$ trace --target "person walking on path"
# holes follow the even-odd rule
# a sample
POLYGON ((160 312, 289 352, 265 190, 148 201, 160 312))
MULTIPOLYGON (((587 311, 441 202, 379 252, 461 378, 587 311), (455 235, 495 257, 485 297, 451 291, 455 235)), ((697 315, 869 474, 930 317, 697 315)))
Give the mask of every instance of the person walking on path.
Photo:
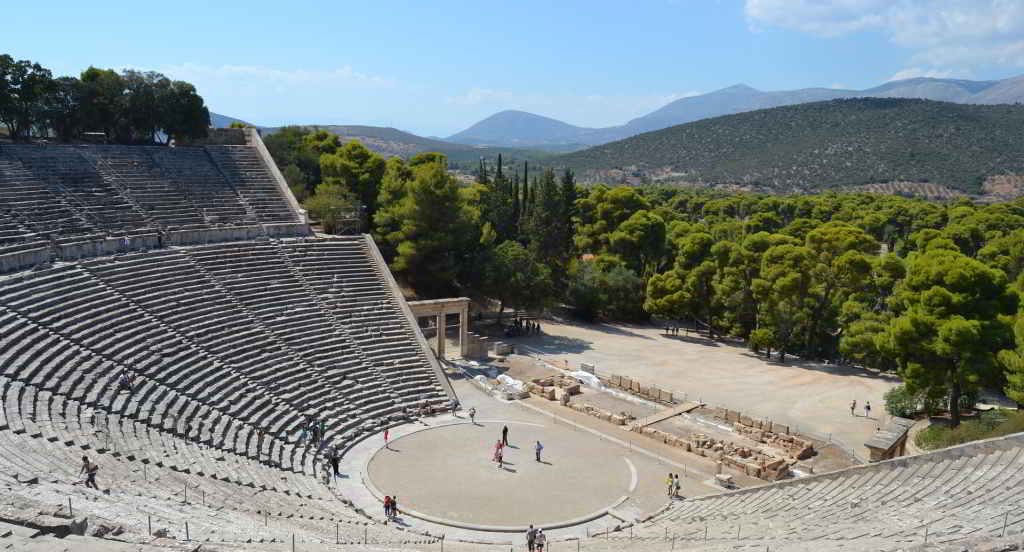
POLYGON ((500 448, 497 451, 496 456, 496 460, 497 466, 499 469, 503 469, 503 450, 504 449, 500 448))
POLYGON ((855 398, 850 404, 850 415, 852 416, 856 416, 855 412, 857 404, 857 402, 855 398))
POLYGON ((383 506, 386 519, 390 519, 391 517, 392 500, 390 496, 385 496, 383 506))
POLYGON ((870 418, 871 408, 870 402, 866 401, 864 408, 866 418, 870 418))
POLYGON ((98 466, 94 463, 91 462, 87 456, 83 456, 82 459, 83 463, 80 471, 80 475, 85 475, 85 487, 99 490, 95 477, 98 471, 98 466))
POLYGON ((391 504, 391 512, 392 518, 397 518, 400 512, 398 505, 398 498, 396 494, 392 499, 391 504))
POLYGON ((546 535, 544 534, 542 529, 538 529, 535 538, 535 552, 543 552, 546 542, 546 535))
POLYGON ((497 462, 502 450, 503 446, 502 442, 500 440, 495 443, 493 454, 492 461, 497 462))
POLYGON ((541 454, 544 448, 540 441, 538 440, 535 445, 535 456, 536 462, 541 462, 541 454))
POLYGON ((675 477, 673 473, 669 473, 666 481, 667 491, 667 495, 671 497, 673 493, 673 491, 675 484, 675 477))
POLYGON ((328 454, 329 461, 332 468, 334 477, 336 478, 340 476, 339 466, 340 460, 340 456, 339 451, 337 445, 332 446, 328 454))
POLYGON ((679 498, 681 489, 681 484, 679 474, 675 474, 674 478, 673 491, 673 498, 679 498))
POLYGON ((508 429, 507 425, 504 425, 502 431, 502 441, 503 445, 507 446, 509 444, 508 439, 508 429))
POLYGON ((389 429, 385 428, 383 435, 383 436, 385 443, 385 448, 390 450, 389 445, 389 429))
POLYGON ((536 530, 531 523, 526 533, 526 538, 528 550, 530 552, 534 552, 535 545, 536 530))
POLYGON ((468 412, 472 425, 476 425, 475 419, 476 411, 475 407, 471 407, 468 412))

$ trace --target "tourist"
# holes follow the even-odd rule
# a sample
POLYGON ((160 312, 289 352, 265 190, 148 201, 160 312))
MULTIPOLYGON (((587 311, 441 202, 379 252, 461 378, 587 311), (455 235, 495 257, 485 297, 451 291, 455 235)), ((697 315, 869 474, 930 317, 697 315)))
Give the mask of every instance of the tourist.
POLYGON ((537 440, 535 446, 535 454, 536 462, 541 462, 541 455, 543 448, 543 446, 539 440, 537 440))
POLYGON ((508 439, 508 429, 507 425, 504 425, 502 431, 502 444, 506 446, 509 444, 508 439))
POLYGON ((87 456, 83 456, 82 459, 83 464, 80 471, 80 475, 85 475, 85 486, 88 488, 92 488, 99 491, 95 478, 98 471, 98 465, 91 462, 87 456))
POLYGON ((675 481, 674 473, 669 473, 666 481, 667 491, 667 495, 671 497, 673 492, 675 481))
POLYGON ((681 485, 679 474, 675 474, 674 478, 673 497, 676 498, 680 497, 681 485))
POLYGON ((392 500, 390 496, 385 496, 383 506, 386 519, 391 519, 392 504, 392 500))
POLYGON ((340 475, 339 467, 340 461, 340 452, 337 445, 333 445, 328 454, 329 461, 332 468, 334 477, 339 477, 340 475))
POLYGON ((856 398, 851 402, 850 407, 850 412, 851 416, 856 416, 855 411, 857 404, 856 398))
POLYGON ((528 549, 530 552, 534 552, 535 546, 536 530, 531 523, 526 533, 526 537, 528 549))
POLYGON ((496 442, 496 444, 494 448, 493 461, 497 462, 503 448, 503 444, 500 440, 496 442))
POLYGON ((542 529, 538 529, 535 538, 535 552, 543 552, 546 542, 546 537, 542 529))
POLYGON ((870 418, 871 408, 870 402, 866 401, 864 408, 866 418, 870 418))
POLYGON ((400 513, 398 505, 398 499, 397 495, 392 498, 391 505, 391 514, 392 518, 396 518, 400 513))
POLYGON ((472 425, 476 425, 475 420, 476 411, 475 407, 471 407, 468 412, 472 425))
POLYGON ((499 448, 496 457, 497 466, 499 469, 503 469, 503 449, 499 448))
POLYGON ((385 427, 383 436, 385 443, 385 448, 389 449, 389 429, 385 427))

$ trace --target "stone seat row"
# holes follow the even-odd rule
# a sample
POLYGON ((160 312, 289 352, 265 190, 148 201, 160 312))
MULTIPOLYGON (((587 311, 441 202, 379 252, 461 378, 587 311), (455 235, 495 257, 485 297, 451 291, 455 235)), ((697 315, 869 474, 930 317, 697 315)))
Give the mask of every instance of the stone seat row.
POLYGON ((36 234, 57 238, 119 235, 132 230, 207 228, 222 225, 251 225, 259 223, 297 222, 299 218, 263 160, 253 147, 183 147, 79 145, 71 146, 3 145, 0 149, 0 202, 36 234))
POLYGON ((845 548, 864 546, 865 550, 882 543, 878 550, 889 550, 924 541, 926 533, 933 542, 955 542, 979 536, 1024 533, 1024 433, 1008 437, 972 444, 920 456, 906 458, 720 495, 684 500, 646 524, 636 527, 637 538, 659 540, 671 533, 683 542, 700 543, 709 533, 713 542, 731 541, 782 550, 793 544, 817 542, 823 550, 840 544, 845 548))

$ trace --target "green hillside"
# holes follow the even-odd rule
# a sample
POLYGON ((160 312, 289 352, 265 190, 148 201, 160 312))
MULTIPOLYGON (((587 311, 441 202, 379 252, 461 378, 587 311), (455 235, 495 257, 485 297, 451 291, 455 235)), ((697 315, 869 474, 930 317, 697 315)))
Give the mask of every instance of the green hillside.
POLYGON ((644 134, 551 159, 550 164, 572 168, 586 181, 683 182, 723 185, 732 184, 773 191, 803 191, 892 181, 931 182, 973 193, 978 191, 985 177, 1000 174, 1024 174, 1024 105, 968 105, 920 100, 865 98, 820 102, 761 110, 698 121, 644 134))

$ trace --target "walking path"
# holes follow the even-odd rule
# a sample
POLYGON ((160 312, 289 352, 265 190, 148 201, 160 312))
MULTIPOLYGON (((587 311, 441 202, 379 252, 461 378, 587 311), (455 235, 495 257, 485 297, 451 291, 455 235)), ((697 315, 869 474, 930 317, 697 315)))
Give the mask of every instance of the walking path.
POLYGON ((693 410, 700 408, 703 404, 696 402, 685 402, 677 406, 664 409, 653 414, 635 421, 631 427, 645 427, 693 410))

